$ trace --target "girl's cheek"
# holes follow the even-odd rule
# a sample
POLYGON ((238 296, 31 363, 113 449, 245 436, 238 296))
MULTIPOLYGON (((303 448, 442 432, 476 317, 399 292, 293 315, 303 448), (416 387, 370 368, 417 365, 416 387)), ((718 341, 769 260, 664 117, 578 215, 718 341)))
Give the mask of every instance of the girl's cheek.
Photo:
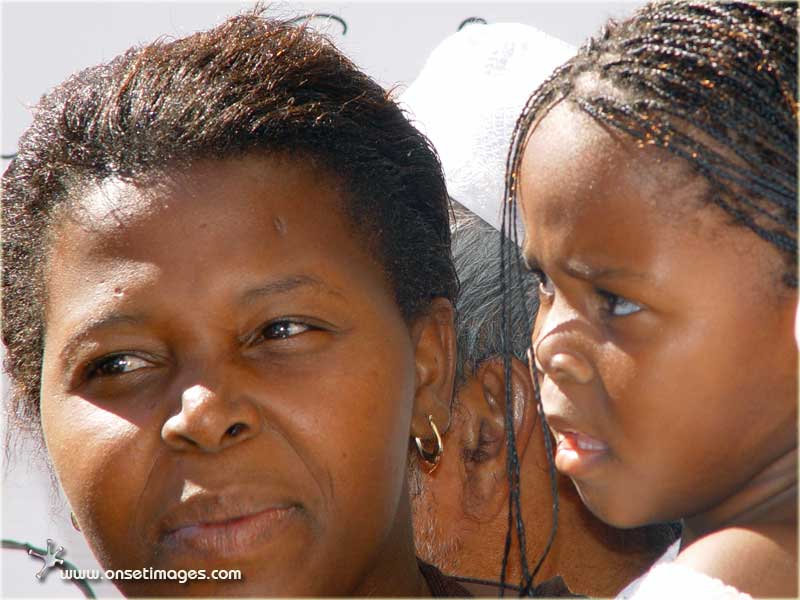
POLYGON ((644 373, 634 355, 625 352, 611 344, 599 344, 594 347, 596 352, 595 369, 611 401, 617 398, 625 397, 640 386, 640 378, 644 373))
POLYGON ((547 315, 547 307, 540 304, 534 321, 530 339, 531 347, 535 353, 537 349, 538 342, 542 330, 542 326, 546 319, 547 315))

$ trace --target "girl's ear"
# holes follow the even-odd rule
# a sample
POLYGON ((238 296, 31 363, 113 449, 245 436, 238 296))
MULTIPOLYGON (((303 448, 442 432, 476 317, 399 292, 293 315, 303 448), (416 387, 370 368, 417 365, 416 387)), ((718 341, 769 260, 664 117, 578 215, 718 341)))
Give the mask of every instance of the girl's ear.
POLYGON ((450 426, 450 412, 455 374, 456 348, 454 322, 454 309, 452 303, 444 298, 435 298, 428 311, 413 323, 412 332, 415 348, 416 382, 415 400, 411 426, 411 436, 426 440, 434 440, 434 435, 427 416, 431 415, 440 432, 444 433, 450 426))

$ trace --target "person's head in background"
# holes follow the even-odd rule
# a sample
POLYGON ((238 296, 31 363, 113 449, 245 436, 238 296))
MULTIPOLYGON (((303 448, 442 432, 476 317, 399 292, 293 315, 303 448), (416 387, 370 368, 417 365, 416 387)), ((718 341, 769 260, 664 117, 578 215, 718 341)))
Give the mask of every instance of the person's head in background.
POLYGON ((243 581, 116 580, 126 595, 424 595, 429 593, 415 558, 406 473, 411 437, 432 443, 431 421, 447 431, 454 370, 452 305, 458 285, 450 254, 449 205, 437 155, 387 94, 322 36, 250 13, 179 40, 154 42, 74 75, 43 98, 3 179, 3 334, 13 386, 10 428, 42 439, 50 463, 92 551, 104 569, 240 569, 243 581))
POLYGON ((665 2, 648 4, 622 23, 611 23, 531 95, 516 129, 507 177, 508 201, 516 201, 525 227, 525 264, 540 276, 540 306, 532 336, 543 408, 557 440, 556 465, 571 478, 590 510, 609 524, 627 528, 682 517, 684 525, 678 562, 754 595, 786 596, 797 592, 797 348, 792 334, 797 304, 797 11, 796 3, 665 2))
MULTIPOLYGON (((528 276, 518 297, 525 298, 526 311, 515 305, 510 315, 513 338, 503 343, 502 304, 499 293, 501 269, 498 253, 500 233, 468 210, 455 203, 453 255, 460 283, 456 328, 458 349, 456 390, 452 410, 451 428, 444 437, 444 453, 437 470, 430 474, 418 468, 412 472, 412 506, 419 555, 451 574, 495 580, 498 576, 497 561, 502 555, 507 528, 508 486, 506 474, 506 453, 503 348, 513 348, 514 424, 519 455, 522 514, 526 529, 528 560, 540 557, 550 532, 552 504, 549 474, 526 357, 532 320, 536 307, 536 279, 528 276)), ((572 592, 594 596, 612 596, 639 575, 677 538, 672 525, 659 525, 626 531, 609 527, 586 510, 567 477, 559 477, 559 509, 558 532, 536 581, 561 575, 572 592)), ((508 580, 519 582, 520 570, 516 546, 510 556, 508 580)))
MULTIPOLYGON (((436 472, 411 467, 412 497, 418 553, 448 573, 497 580, 508 524, 509 484, 507 474, 505 382, 503 348, 511 348, 514 409, 513 423, 520 461, 521 500, 529 560, 540 557, 550 532, 552 513, 551 486, 525 353, 530 344, 530 331, 536 308, 536 279, 530 276, 518 284, 514 297, 524 304, 510 304, 510 338, 505 340, 501 288, 500 239, 501 205, 506 157, 516 119, 530 91, 575 52, 571 47, 533 28, 515 24, 472 25, 447 39, 434 51, 422 73, 401 98, 416 125, 427 134, 439 152, 445 170, 449 194, 454 198, 453 255, 461 286, 457 307, 457 376, 451 428, 444 437, 444 454, 436 472)), ((558 534, 537 579, 562 575, 572 592, 609 597, 648 567, 676 536, 669 526, 626 532, 610 528, 587 512, 567 478, 559 479, 561 502, 558 534)), ((516 544, 509 561, 508 580, 516 584, 522 575, 516 544)))

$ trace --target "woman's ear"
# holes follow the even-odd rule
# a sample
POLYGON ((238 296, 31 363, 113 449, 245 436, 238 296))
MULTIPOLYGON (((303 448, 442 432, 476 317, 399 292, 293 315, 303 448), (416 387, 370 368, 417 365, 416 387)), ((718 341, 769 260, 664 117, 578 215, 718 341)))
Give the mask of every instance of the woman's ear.
MULTIPOLYGON (((459 392, 458 401, 463 407, 465 415, 462 456, 466 475, 464 495, 465 513, 480 521, 486 521, 495 517, 501 509, 507 506, 508 493, 506 436, 505 427, 507 407, 505 395, 505 379, 503 357, 494 357, 481 363, 475 373, 459 392)), ((527 366, 514 357, 511 362, 513 425, 518 454, 521 461, 528 447, 537 418, 533 386, 527 366)))
POLYGON ((795 316, 795 338, 799 349, 800 347, 800 300, 798 300, 797 305, 795 316))
POLYGON ((416 387, 414 407, 411 426, 411 436, 426 440, 434 440, 434 434, 428 419, 429 414, 442 434, 450 427, 450 407, 452 399, 455 373, 456 349, 454 323, 454 311, 452 303, 444 298, 435 298, 428 311, 413 323, 412 332, 415 347, 416 387))

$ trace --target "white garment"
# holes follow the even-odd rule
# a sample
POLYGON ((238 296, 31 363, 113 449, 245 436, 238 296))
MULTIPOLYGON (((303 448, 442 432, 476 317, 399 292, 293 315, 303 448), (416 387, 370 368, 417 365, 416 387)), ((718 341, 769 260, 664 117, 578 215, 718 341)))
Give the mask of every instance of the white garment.
POLYGON ((450 196, 496 229, 500 230, 505 183, 506 161, 515 124, 528 97, 552 72, 575 54, 576 48, 529 25, 509 23, 469 25, 448 37, 432 52, 420 74, 400 98, 401 106, 408 112, 413 124, 430 139, 440 156, 450 196))
MULTIPOLYGON (((650 568, 651 570, 662 564, 673 562, 679 553, 680 539, 678 539, 671 545, 667 549, 650 568)), ((616 600, 629 600, 632 596, 648 573, 646 573, 629 583, 616 597, 616 600)))
POLYGON ((667 550, 654 564, 649 571, 629 584, 617 595, 616 600, 672 600, 676 599, 729 600, 753 600, 750 595, 739 591, 735 588, 726 584, 720 580, 675 562, 679 549, 680 539, 670 546, 667 550))

